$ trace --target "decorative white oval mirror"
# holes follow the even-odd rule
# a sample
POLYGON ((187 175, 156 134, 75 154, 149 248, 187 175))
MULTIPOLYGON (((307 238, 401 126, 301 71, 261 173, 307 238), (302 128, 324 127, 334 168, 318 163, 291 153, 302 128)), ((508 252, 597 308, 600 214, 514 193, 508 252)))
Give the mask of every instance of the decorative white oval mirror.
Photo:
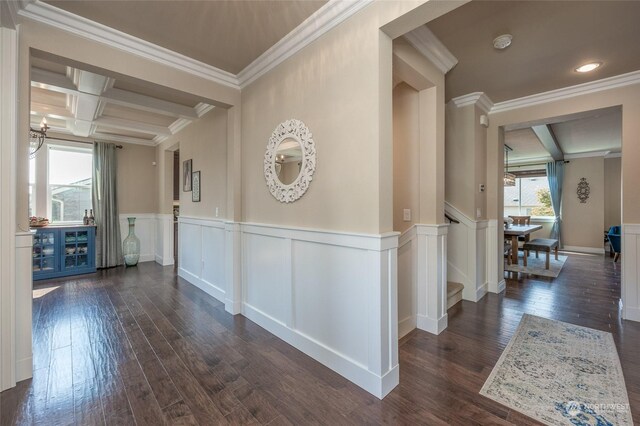
POLYGON ((298 200, 307 190, 315 172, 316 160, 315 145, 311 133, 302 121, 294 119, 290 119, 278 125, 269 139, 264 159, 264 172, 267 185, 272 195, 281 202, 289 203, 298 200))

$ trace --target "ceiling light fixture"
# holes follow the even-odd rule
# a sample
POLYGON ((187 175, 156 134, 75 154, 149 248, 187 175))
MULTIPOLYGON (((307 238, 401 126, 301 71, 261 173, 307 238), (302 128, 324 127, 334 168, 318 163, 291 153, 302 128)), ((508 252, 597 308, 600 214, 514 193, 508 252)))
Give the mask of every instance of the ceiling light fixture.
POLYGON ((46 138, 46 134, 49 127, 45 118, 44 117, 40 123, 40 130, 30 128, 30 149, 29 158, 35 158, 35 156, 38 151, 42 146, 46 138))
POLYGON ((493 40, 493 45, 495 49, 501 50, 505 49, 511 45, 513 36, 510 34, 504 34, 497 37, 493 40))
POLYGON ((576 68, 575 69, 576 72, 583 73, 589 72, 594 70, 600 67, 603 63, 601 62, 592 62, 580 66, 576 68))
POLYGON ((512 148, 505 144, 504 147, 505 150, 506 164, 503 181, 504 179, 504 186, 507 187, 512 187, 516 186, 516 177, 513 173, 509 173, 509 162, 508 158, 509 152, 513 150, 512 148))

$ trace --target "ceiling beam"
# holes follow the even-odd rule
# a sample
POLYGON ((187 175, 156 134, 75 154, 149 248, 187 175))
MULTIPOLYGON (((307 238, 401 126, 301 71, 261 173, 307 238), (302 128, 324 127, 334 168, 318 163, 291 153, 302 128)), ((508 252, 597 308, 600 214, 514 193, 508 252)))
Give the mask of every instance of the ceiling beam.
POLYGON ((151 135, 161 135, 168 136, 172 134, 169 128, 161 126, 149 124, 117 118, 107 117, 100 117, 93 121, 98 126, 107 128, 128 130, 151 135))
POLYGON ((532 126, 532 129, 542 144, 545 149, 549 152, 554 161, 564 161, 564 154, 556 137, 549 125, 539 125, 537 126, 532 126))
POLYGON ((94 96, 105 102, 141 110, 168 116, 193 120, 199 118, 197 113, 194 108, 155 98, 115 88, 110 88, 105 84, 108 89, 99 95, 92 93, 84 92, 75 85, 73 81, 66 76, 49 71, 33 67, 31 71, 32 86, 61 93, 77 96, 81 93, 87 96, 94 96))
POLYGON ((100 96, 107 102, 119 105, 138 109, 169 116, 183 118, 193 120, 197 119, 198 115, 194 108, 159 99, 115 88, 111 88, 100 96))

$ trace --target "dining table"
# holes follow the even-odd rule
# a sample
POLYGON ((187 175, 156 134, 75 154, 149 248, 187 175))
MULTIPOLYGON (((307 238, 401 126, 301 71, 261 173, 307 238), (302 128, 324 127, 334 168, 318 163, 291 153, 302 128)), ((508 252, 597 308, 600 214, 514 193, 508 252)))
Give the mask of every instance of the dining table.
POLYGON ((509 227, 504 229, 505 238, 511 236, 512 255, 512 264, 517 265, 518 263, 518 236, 524 236, 527 241, 531 233, 532 233, 543 228, 542 225, 510 225, 509 227))

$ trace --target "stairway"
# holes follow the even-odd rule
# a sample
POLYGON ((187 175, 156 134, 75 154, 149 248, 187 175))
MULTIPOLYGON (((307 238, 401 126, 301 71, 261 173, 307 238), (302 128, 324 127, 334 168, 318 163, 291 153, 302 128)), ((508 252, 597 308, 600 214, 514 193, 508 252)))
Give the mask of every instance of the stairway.
POLYGON ((460 283, 454 282, 447 282, 447 310, 462 300, 462 292, 464 285, 460 283))

